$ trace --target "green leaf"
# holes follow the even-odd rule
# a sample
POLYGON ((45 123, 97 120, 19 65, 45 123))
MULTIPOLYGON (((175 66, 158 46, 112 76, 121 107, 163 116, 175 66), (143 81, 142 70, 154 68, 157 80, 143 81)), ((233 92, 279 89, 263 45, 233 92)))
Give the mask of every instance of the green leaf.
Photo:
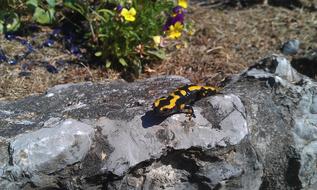
POLYGON ((85 11, 83 7, 79 4, 78 5, 75 1, 69 0, 68 1, 64 1, 65 8, 66 7, 67 7, 75 11, 76 11, 82 15, 85 16, 85 11))
POLYGON ((107 9, 101 9, 97 11, 100 15, 100 13, 108 14, 112 16, 116 15, 115 14, 115 13, 107 9))
POLYGON ((100 51, 97 52, 96 51, 94 55, 97 57, 100 57, 102 54, 102 52, 100 51))
POLYGON ((110 67, 112 63, 108 60, 106 62, 106 68, 109 68, 110 67))
POLYGON ((70 4, 75 3, 76 0, 65 0, 62 2, 67 3, 72 3, 70 4))
POLYGON ((54 8, 56 5, 56 1, 54 0, 46 0, 48 4, 51 8, 54 8))
POLYGON ((51 21, 50 19, 50 23, 52 23, 55 17, 55 9, 53 8, 49 8, 48 10, 51 21))
POLYGON ((119 58, 119 62, 122 66, 127 67, 128 66, 127 62, 122 58, 119 58))
POLYGON ((38 0, 28 0, 26 3, 26 5, 34 9, 36 9, 38 6, 38 0))
POLYGON ((0 33, 1 35, 4 31, 3 32, 4 28, 4 27, 2 23, 0 23, 0 33))
POLYGON ((7 19, 6 30, 10 32, 10 31, 12 32, 13 31, 17 31, 19 28, 21 23, 18 14, 12 12, 7 15, 7 19))
POLYGON ((53 22, 54 15, 55 11, 54 9, 50 9, 47 11, 46 11, 43 9, 39 7, 38 6, 35 10, 34 14, 33 15, 33 19, 34 17, 35 21, 41 24, 48 24, 53 22))
POLYGON ((157 57, 160 59, 166 59, 166 55, 164 50, 153 50, 155 51, 151 50, 149 50, 146 52, 157 57))

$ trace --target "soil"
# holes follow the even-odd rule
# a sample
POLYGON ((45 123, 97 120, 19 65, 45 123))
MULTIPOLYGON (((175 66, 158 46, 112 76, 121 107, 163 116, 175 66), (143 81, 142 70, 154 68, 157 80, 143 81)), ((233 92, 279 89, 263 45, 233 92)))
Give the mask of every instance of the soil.
MULTIPOLYGON (((140 76, 141 79, 160 75, 180 75, 190 79, 193 83, 215 85, 225 77, 242 71, 260 59, 272 53, 280 53, 280 49, 283 43, 291 39, 298 39, 301 43, 299 54, 288 58, 303 56, 308 50, 317 48, 317 16, 316 11, 310 11, 303 9, 289 9, 264 5, 258 5, 245 8, 229 7, 220 9, 195 4, 188 10, 187 19, 194 23, 195 33, 191 36, 187 37, 185 45, 170 52, 166 60, 148 65, 140 76)), ((63 48, 61 44, 56 43, 51 47, 38 49, 16 65, 10 65, 6 63, 0 63, 0 100, 18 99, 33 94, 43 93, 50 87, 59 84, 74 82, 109 80, 120 79, 122 74, 116 71, 97 67, 82 60, 63 48), (58 69, 58 73, 51 73, 47 71, 47 64, 53 65, 58 69), (68 60, 63 63, 59 60, 68 60)), ((6 54, 13 57, 26 51, 25 47, 15 41, 10 41, 1 36, 0 41, 0 46, 6 54)), ((52 29, 43 27, 36 36, 36 40, 44 40, 52 29)), ((32 41, 32 35, 24 38, 32 41)))

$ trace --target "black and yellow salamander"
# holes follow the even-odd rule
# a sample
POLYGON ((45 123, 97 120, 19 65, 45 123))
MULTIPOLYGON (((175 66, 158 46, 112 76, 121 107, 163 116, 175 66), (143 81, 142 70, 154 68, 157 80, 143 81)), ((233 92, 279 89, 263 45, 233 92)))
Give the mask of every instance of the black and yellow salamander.
POLYGON ((168 116, 177 113, 186 113, 190 118, 193 117, 195 118, 194 110, 193 110, 192 106, 194 103, 202 98, 213 95, 217 93, 221 90, 219 87, 204 86, 194 85, 186 85, 177 89, 166 97, 162 97, 156 100, 153 104, 153 110, 156 115, 161 116, 168 116))

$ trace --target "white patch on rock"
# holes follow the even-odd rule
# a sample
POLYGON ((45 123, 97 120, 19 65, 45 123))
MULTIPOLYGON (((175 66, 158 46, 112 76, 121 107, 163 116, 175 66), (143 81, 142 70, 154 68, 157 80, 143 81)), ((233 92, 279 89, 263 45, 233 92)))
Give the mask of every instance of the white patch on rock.
POLYGON ((92 85, 92 82, 82 82, 78 83, 70 83, 57 85, 47 90, 47 94, 52 93, 60 93, 69 88, 73 86, 80 86, 85 84, 90 85, 92 85))
POLYGON ((284 57, 277 55, 273 55, 273 58, 276 62, 276 67, 274 72, 268 71, 267 68, 263 70, 263 69, 252 68, 246 72, 247 75, 258 79, 259 78, 268 78, 272 77, 276 80, 275 81, 286 87, 292 88, 296 87, 291 83, 299 82, 303 77, 293 68, 288 60, 284 57))
POLYGON ((20 125, 30 125, 34 124, 34 122, 27 120, 21 120, 8 118, 4 120, 8 122, 8 123, 20 125))
POLYGON ((5 115, 10 115, 14 113, 14 112, 9 111, 5 110, 0 110, 1 113, 5 115))
POLYGON ((73 110, 82 108, 88 106, 86 104, 79 102, 78 104, 69 106, 62 111, 63 112, 67 112, 73 110))
POLYGON ((73 164, 81 160, 89 150, 92 143, 92 138, 94 134, 94 129, 90 126, 75 120, 70 119, 53 128, 43 128, 37 131, 32 132, 16 136, 14 140, 11 143, 11 147, 13 151, 13 164, 21 169, 25 172, 39 171, 48 174, 63 168, 68 165, 73 164))
POLYGON ((56 94, 52 93, 48 93, 47 92, 46 97, 50 98, 48 97, 52 97, 56 94))
POLYGON ((146 179, 144 183, 145 188, 146 186, 150 187, 154 185, 161 184, 165 185, 161 188, 163 189, 176 187, 175 186, 175 184, 177 184, 181 182, 182 175, 179 174, 175 172, 175 169, 170 165, 164 165, 153 169, 147 173, 146 179))
POLYGON ((275 71, 275 74, 285 79, 290 82, 297 82, 301 80, 301 78, 295 69, 294 69, 286 58, 281 56, 276 56, 275 58, 278 64, 275 71))

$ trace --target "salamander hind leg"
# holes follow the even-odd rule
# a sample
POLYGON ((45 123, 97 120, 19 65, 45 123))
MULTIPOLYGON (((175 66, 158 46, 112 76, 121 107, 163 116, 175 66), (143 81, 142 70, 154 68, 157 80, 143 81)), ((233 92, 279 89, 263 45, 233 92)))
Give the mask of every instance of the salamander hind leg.
POLYGON ((186 116, 187 118, 188 116, 190 121, 193 116, 193 118, 197 118, 196 117, 194 113, 194 111, 191 105, 184 105, 182 110, 181 111, 181 112, 186 114, 186 116))

